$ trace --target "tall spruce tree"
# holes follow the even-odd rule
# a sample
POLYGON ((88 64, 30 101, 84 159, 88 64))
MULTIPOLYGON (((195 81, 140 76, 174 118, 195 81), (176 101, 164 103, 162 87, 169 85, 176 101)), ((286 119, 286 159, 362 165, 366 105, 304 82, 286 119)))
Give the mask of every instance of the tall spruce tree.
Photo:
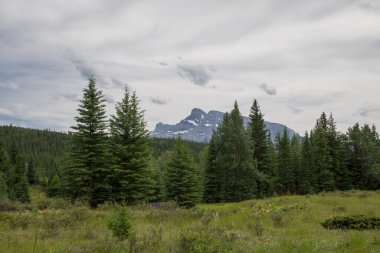
POLYGON ((285 128, 281 138, 278 134, 277 138, 278 144, 278 160, 279 182, 279 187, 278 192, 283 194, 287 194, 294 193, 296 187, 295 184, 295 173, 292 166, 291 155, 291 143, 288 132, 287 128, 285 128))
POLYGON ((176 201, 179 206, 186 208, 190 208, 196 205, 199 200, 199 186, 195 172, 195 166, 193 156, 182 140, 177 139, 174 148, 167 166, 167 175, 166 180, 167 196, 168 200, 172 200, 176 201))
POLYGON ((34 163, 32 159, 31 158, 28 164, 27 162, 27 175, 29 184, 35 184, 35 170, 34 163))
POLYGON ((207 158, 205 172, 205 179, 204 192, 203 196, 206 203, 217 203, 221 202, 222 198, 221 193, 221 173, 217 163, 218 149, 218 133, 214 132, 208 146, 207 158))
POLYGON ((254 149, 253 156, 254 160, 256 160, 257 164, 257 169, 262 172, 268 175, 271 173, 268 170, 268 150, 269 134, 265 127, 265 123, 262 112, 261 113, 260 107, 256 99, 255 99, 251 108, 249 117, 250 119, 249 128, 249 136, 253 144, 254 149))
POLYGON ((257 191, 257 186, 256 182, 257 178, 257 172, 252 154, 253 149, 243 125, 243 119, 240 113, 237 102, 235 100, 234 108, 230 113, 225 115, 220 132, 220 140, 219 155, 217 158, 217 162, 218 166, 221 171, 221 189, 223 200, 227 202, 244 200, 256 197, 257 191))
POLYGON ((301 149, 301 165, 299 170, 297 179, 298 183, 298 193, 301 194, 308 194, 313 192, 311 180, 312 180, 312 172, 313 156, 313 152, 312 147, 310 141, 308 132, 306 132, 302 142, 301 149))
POLYGON ((329 191, 334 190, 335 186, 334 176, 332 164, 332 159, 330 155, 327 137, 322 127, 317 126, 314 133, 313 140, 314 149, 315 155, 314 160, 314 164, 316 171, 316 176, 317 180, 314 186, 318 191, 329 191))
POLYGON ((105 102, 103 94, 96 87, 96 82, 95 78, 91 78, 87 87, 83 91, 83 96, 78 109, 79 116, 75 117, 76 125, 72 127, 75 131, 72 135, 68 163, 64 176, 64 184, 66 195, 72 199, 82 199, 89 202, 91 206, 95 207, 99 204, 109 199, 110 188, 106 180, 110 172, 108 161, 109 158, 107 150, 106 119, 105 102))
POLYGON ((148 143, 148 133, 144 119, 144 112, 139 107, 139 101, 135 92, 131 93, 125 88, 124 99, 120 102, 116 103, 116 114, 111 117, 110 125, 111 129, 112 163, 112 177, 111 181, 113 186, 113 196, 116 201, 125 201, 128 203, 132 203, 148 201, 152 194, 154 185, 152 171, 150 165, 150 149, 148 143))

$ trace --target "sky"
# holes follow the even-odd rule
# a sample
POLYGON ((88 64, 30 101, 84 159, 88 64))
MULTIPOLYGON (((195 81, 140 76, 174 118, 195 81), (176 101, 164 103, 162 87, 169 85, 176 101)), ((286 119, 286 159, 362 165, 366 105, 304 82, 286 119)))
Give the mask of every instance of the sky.
POLYGON ((253 99, 257 99, 267 121, 281 123, 301 133, 312 128, 322 111, 333 113, 339 131, 345 131, 356 122, 380 125, 380 0, 233 0, 176 0, 82 0, 78 1, 46 0, 0 0, 0 123, 43 129, 66 131, 75 124, 76 110, 89 77, 95 75, 99 89, 105 94, 108 114, 113 114, 115 103, 123 97, 124 87, 137 92, 149 129, 153 130, 156 123, 161 122, 173 124, 186 117, 194 107, 204 110, 230 111, 236 99, 243 115, 248 115, 253 99))

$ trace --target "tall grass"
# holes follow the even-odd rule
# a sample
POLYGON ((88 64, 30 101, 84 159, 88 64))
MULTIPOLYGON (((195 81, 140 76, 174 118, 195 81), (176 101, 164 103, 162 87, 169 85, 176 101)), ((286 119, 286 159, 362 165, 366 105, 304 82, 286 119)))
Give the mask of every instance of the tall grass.
POLYGON ((19 206, 0 213, 0 252, 139 252, 336 252, 380 252, 380 230, 358 231, 328 230, 321 226, 322 221, 337 216, 360 215, 380 216, 380 192, 365 192, 361 191, 335 192, 305 196, 287 196, 225 204, 203 204, 189 210, 180 209, 173 203, 134 206, 130 208, 130 230, 127 239, 123 241, 116 239, 108 228, 108 223, 119 207, 112 203, 108 203, 97 209, 90 209, 81 203, 71 204, 58 199, 46 199, 37 191, 38 197, 28 206, 19 206))

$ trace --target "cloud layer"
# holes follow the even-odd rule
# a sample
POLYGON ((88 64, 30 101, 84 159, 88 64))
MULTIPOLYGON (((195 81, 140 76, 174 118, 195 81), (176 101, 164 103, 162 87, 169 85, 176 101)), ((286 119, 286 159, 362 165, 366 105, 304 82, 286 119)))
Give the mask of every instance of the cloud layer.
POLYGON ((242 113, 247 115, 253 99, 258 99, 267 120, 282 123, 300 132, 311 128, 322 111, 333 112, 338 122, 338 128, 343 131, 356 122, 380 125, 380 103, 378 97, 380 93, 380 4, 372 0, 319 0, 291 1, 271 0, 247 1, 243 0, 231 1, 224 0, 162 1, 83 0, 75 4, 58 0, 44 1, 0 0, 0 124, 15 124, 33 127, 66 130, 72 125, 78 103, 88 78, 94 75, 106 97, 108 113, 113 113, 114 103, 122 98, 124 89, 136 90, 150 128, 158 122, 174 123, 188 114, 193 107, 209 110, 227 111, 231 109, 235 98, 239 103, 242 113))

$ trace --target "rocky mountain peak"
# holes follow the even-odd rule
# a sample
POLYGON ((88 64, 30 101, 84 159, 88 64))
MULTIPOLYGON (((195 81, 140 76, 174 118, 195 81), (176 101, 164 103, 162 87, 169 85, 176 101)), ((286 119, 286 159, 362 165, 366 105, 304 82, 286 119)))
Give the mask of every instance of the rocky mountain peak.
MULTIPOLYGON (((215 130, 222 121, 224 113, 218 111, 212 110, 207 113, 202 110, 198 108, 191 109, 190 115, 185 118, 178 123, 174 125, 165 124, 160 122, 156 126, 155 130, 151 133, 151 137, 160 138, 175 138, 179 136, 184 139, 199 142, 208 142, 211 138, 214 128, 215 130)), ((270 133, 273 140, 278 132, 282 133, 285 127, 284 125, 276 123, 265 122, 267 129, 270 133)), ((249 117, 243 117, 244 121, 244 125, 247 126, 249 122, 249 117)), ((296 135, 295 131, 288 128, 290 136, 296 135)))

